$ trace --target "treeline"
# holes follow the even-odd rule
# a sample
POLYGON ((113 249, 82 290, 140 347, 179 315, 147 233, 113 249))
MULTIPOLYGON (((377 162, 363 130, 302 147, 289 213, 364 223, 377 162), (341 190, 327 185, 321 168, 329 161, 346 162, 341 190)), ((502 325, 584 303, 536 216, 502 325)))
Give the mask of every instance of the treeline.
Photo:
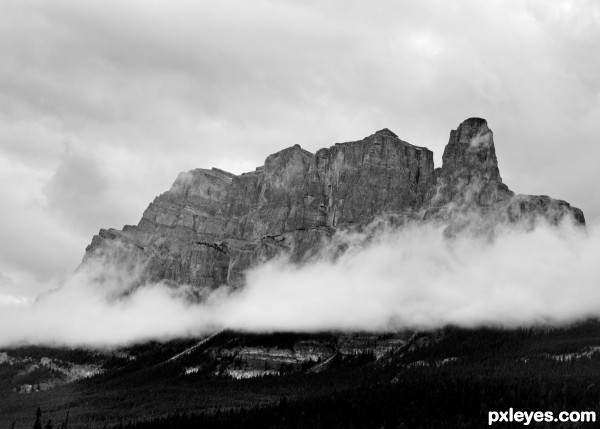
MULTIPOLYGON (((600 413, 600 352, 594 352, 600 344, 600 328, 597 321, 562 329, 540 328, 511 330, 450 328, 421 336, 414 344, 376 360, 372 354, 349 356, 339 355, 329 363, 326 371, 318 373, 294 371, 282 377, 274 376, 244 380, 214 376, 216 363, 211 356, 200 351, 192 356, 184 356, 177 366, 159 365, 173 350, 154 349, 150 365, 145 359, 132 360, 118 370, 78 383, 83 392, 92 392, 85 398, 94 415, 72 408, 72 413, 94 428, 112 423, 114 428, 248 428, 480 428, 487 425, 487 412, 512 409, 526 411, 595 411, 600 413), (186 364, 200 365, 205 371, 185 376, 181 374, 182 361, 186 364)), ((224 336, 214 342, 242 341, 259 344, 265 339, 255 336, 240 340, 224 336)), ((266 339, 278 345, 291 342, 290 337, 281 335, 266 339)), ((554 423, 529 427, 575 427, 554 423)))
MULTIPOLYGON (((64 421, 60 422, 55 426, 51 419, 48 419, 45 425, 42 426, 43 422, 42 417, 42 410, 38 407, 35 414, 35 420, 33 424, 33 429, 68 429, 69 413, 67 411, 64 421)), ((16 425, 14 421, 10 429, 16 429, 16 425)))
MULTIPOLYGON (((160 429, 213 428, 217 429, 250 428, 312 429, 323 428, 409 428, 414 429, 479 428, 487 426, 488 411, 504 411, 511 407, 516 410, 533 411, 593 410, 599 413, 600 379, 564 379, 544 380, 537 377, 513 377, 508 379, 469 374, 465 369, 454 375, 451 371, 429 370, 420 370, 403 373, 398 383, 364 387, 350 391, 340 392, 323 397, 317 396, 291 402, 283 397, 277 405, 257 407, 246 409, 193 414, 181 413, 147 421, 128 422, 117 425, 117 429, 160 429)), ((553 422, 534 425, 530 427, 568 428, 578 426, 553 422)), ((494 427, 504 427, 499 424, 494 427)))
MULTIPOLYGON (((178 413, 155 419, 124 422, 115 427, 122 429, 221 428, 356 428, 413 428, 417 429, 480 428, 487 425, 488 411, 503 411, 511 408, 524 411, 595 411, 600 418, 600 352, 588 355, 580 353, 600 343, 600 332, 596 321, 564 329, 540 328, 511 330, 485 329, 474 330, 449 328, 439 334, 425 339, 424 343, 399 355, 391 355, 376 362, 368 361, 354 369, 353 374, 363 379, 360 385, 348 388, 339 383, 340 390, 323 394, 305 384, 335 385, 339 374, 348 370, 348 362, 340 365, 344 370, 297 378, 298 385, 288 385, 288 393, 277 404, 199 413, 178 413), (302 397, 295 389, 303 385, 302 392, 312 392, 302 397)), ((579 427, 583 424, 551 422, 529 425, 540 428, 564 428, 579 427)), ((282 382, 274 377, 269 383, 282 382)))

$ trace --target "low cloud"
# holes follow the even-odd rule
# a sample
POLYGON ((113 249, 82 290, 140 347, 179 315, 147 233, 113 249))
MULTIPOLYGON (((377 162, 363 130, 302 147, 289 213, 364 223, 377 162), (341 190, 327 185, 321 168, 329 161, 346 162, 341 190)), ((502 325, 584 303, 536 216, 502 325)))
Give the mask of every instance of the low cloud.
POLYGON ((385 331, 404 328, 427 329, 448 325, 513 327, 568 323, 581 319, 600 315, 600 268, 596 262, 600 250, 600 234, 595 226, 586 232, 565 222, 558 227, 541 224, 532 229, 499 227, 492 236, 465 231, 449 238, 444 225, 429 223, 400 228, 380 227, 376 233, 338 233, 319 257, 298 266, 283 258, 268 261, 247 273, 247 286, 236 292, 223 287, 212 292, 200 303, 192 303, 190 286, 173 287, 163 283, 139 285, 139 263, 116 264, 110 256, 89 261, 56 290, 42 295, 30 302, 4 297, 0 300, 0 324, 5 327, 0 332, 0 346, 28 343, 98 346, 115 346, 148 340, 198 335, 225 329, 256 331, 304 331, 349 330, 385 331))

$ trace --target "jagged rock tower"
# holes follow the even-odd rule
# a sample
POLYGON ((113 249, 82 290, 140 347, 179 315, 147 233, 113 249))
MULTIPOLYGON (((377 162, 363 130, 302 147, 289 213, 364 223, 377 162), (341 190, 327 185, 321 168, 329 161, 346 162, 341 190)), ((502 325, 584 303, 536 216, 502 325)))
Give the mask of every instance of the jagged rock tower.
POLYGON ((452 130, 449 141, 443 153, 443 168, 435 170, 438 181, 439 199, 436 203, 449 203, 453 201, 460 204, 471 200, 475 203, 484 206, 489 206, 499 201, 508 199, 514 195, 501 180, 494 144, 492 131, 488 128, 487 123, 484 119, 476 118, 470 118, 461 123, 457 130, 452 130))

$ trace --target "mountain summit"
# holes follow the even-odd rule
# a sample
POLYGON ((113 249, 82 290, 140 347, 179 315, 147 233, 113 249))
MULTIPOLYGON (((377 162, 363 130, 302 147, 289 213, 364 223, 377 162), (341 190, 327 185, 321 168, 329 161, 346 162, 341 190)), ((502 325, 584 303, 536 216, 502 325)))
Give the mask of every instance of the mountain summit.
POLYGON ((445 195, 444 202, 449 202, 454 198, 456 193, 463 189, 471 189, 477 184, 477 203, 486 206, 490 205, 513 196, 501 179, 495 150, 492 131, 488 128, 486 120, 479 118, 470 118, 461 123, 457 129, 451 131, 450 138, 443 154, 443 165, 439 172, 439 180, 450 192, 445 195))
POLYGON ((366 226, 380 216, 392 216, 401 221, 446 222, 457 230, 455 219, 460 218, 459 230, 472 219, 483 221, 484 229, 499 224, 517 224, 532 225, 542 219, 553 224, 568 218, 581 225, 585 224, 583 213, 566 202, 545 196, 515 195, 501 180, 492 132, 483 118, 469 118, 452 131, 444 152, 442 168, 434 169, 433 154, 429 149, 413 145, 400 139, 391 130, 383 129, 361 140, 337 144, 311 153, 296 145, 266 157, 264 165, 252 172, 236 175, 217 169, 198 169, 180 173, 170 189, 156 198, 147 208, 137 226, 125 226, 122 230, 102 229, 87 248, 84 261, 118 251, 117 262, 143 261, 142 278, 149 281, 165 280, 193 285, 199 290, 218 287, 223 284, 241 285, 245 270, 284 251, 295 261, 300 261, 319 250, 323 242, 338 230, 366 226))

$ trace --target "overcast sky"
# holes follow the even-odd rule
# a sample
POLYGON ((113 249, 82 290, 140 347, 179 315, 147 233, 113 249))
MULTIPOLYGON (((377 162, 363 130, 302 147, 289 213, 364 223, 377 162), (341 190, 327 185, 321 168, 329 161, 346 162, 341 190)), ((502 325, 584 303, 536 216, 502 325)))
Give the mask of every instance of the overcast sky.
POLYGON ((600 3, 593 1, 316 1, 178 1, 140 0, 66 1, 0 0, 0 295, 31 295, 47 287, 77 266, 90 239, 99 229, 137 223, 150 200, 170 187, 179 171, 214 166, 236 173, 255 169, 269 154, 297 143, 311 152, 338 142, 360 139, 386 126, 406 141, 433 149, 437 167, 450 130, 470 116, 484 117, 493 131, 503 180, 517 193, 546 194, 566 200, 583 209, 589 222, 600 219, 598 158, 600 154, 600 3))

